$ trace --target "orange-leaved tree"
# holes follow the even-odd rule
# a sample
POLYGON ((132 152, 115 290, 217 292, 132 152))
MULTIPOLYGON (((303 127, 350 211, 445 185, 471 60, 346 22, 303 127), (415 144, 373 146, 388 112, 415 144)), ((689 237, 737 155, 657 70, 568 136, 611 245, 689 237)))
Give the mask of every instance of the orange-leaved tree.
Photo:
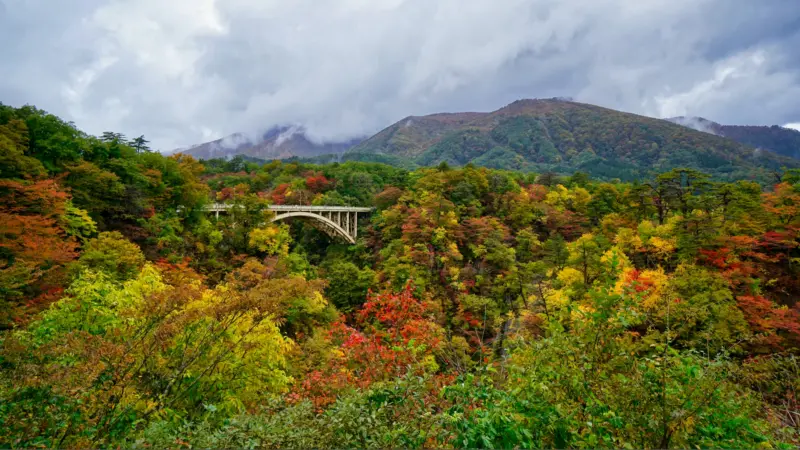
POLYGON ((69 237, 60 223, 65 215, 69 195, 61 189, 53 179, 34 181, 0 180, 0 246, 0 300, 10 303, 10 308, 2 308, 8 316, 0 318, 0 323, 4 323, 20 313, 16 309, 23 301, 32 299, 46 291, 56 289, 61 285, 57 276, 65 264, 76 257, 77 242, 73 237, 69 237))

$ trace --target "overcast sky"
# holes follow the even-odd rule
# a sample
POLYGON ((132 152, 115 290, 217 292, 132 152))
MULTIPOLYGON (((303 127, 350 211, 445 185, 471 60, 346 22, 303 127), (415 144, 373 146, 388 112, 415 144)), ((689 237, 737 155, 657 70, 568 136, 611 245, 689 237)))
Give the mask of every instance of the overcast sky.
POLYGON ((30 103, 73 122, 92 135, 109 130, 148 137, 157 149, 168 150, 217 138, 238 131, 257 132, 278 124, 304 124, 316 139, 336 140, 375 132, 406 116, 440 112, 493 110, 519 98, 570 96, 576 100, 657 117, 696 115, 727 124, 787 124, 800 122, 800 0, 0 0, 0 102, 17 106, 30 103))

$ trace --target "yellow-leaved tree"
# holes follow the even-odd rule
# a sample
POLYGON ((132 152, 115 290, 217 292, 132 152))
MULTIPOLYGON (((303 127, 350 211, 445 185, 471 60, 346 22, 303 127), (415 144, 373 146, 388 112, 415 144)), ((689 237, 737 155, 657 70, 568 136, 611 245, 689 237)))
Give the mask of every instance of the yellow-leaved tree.
POLYGON ((325 284, 280 272, 261 270, 243 284, 233 278, 210 290, 198 275, 185 266, 147 264, 127 282, 103 270, 118 267, 112 260, 82 272, 67 290, 66 295, 26 329, 17 332, 6 341, 5 363, 12 368, 3 383, 9 436, 30 436, 24 444, 42 443, 49 446, 97 446, 130 432, 131 427, 157 419, 170 421, 196 418, 211 411, 239 412, 285 390, 291 380, 287 372, 287 355, 294 343, 280 331, 289 312, 304 308, 311 315, 326 306, 320 294, 325 284))

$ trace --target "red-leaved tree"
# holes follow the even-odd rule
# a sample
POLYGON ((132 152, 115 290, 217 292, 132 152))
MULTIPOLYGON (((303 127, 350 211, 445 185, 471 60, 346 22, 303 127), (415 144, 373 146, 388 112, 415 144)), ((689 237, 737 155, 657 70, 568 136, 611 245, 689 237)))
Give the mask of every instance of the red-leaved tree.
POLYGON ((431 304, 414 297, 412 284, 408 283, 400 293, 371 294, 369 299, 355 317, 358 328, 352 327, 340 320, 331 325, 327 339, 332 346, 334 355, 322 369, 311 371, 293 393, 293 398, 309 398, 319 409, 335 401, 337 394, 349 388, 366 388, 378 381, 393 379, 411 373, 424 373, 438 370, 434 356, 440 349, 444 332, 434 320, 431 304))

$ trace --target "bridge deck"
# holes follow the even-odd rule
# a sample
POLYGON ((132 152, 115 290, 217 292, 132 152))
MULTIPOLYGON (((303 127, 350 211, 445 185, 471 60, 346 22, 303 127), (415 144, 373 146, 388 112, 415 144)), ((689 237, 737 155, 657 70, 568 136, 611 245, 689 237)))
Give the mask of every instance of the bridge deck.
MULTIPOLYGON (((316 206, 294 205, 270 205, 267 209, 278 212, 302 211, 315 212, 369 212, 375 208, 365 207, 335 206, 316 206)), ((220 211, 220 212, 229 210, 232 206, 230 204, 220 203, 213 203, 205 207, 205 211, 215 212, 220 211)))
POLYGON ((335 206, 313 206, 291 205, 271 205, 267 207, 274 211, 303 211, 348 212, 370 212, 375 208, 365 207, 335 206))

